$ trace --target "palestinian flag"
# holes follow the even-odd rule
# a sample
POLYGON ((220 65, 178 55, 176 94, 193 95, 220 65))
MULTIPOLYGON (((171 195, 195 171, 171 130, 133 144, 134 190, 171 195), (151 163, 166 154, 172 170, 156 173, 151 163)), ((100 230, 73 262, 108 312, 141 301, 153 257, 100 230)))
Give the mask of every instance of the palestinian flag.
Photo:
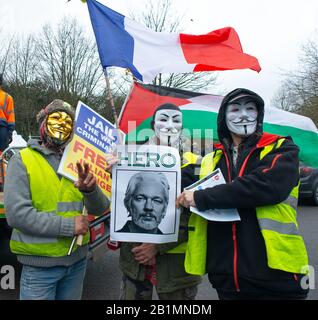
MULTIPOLYGON (((183 115, 183 125, 185 134, 195 139, 218 139, 217 132, 217 115, 223 96, 199 93, 166 87, 162 87, 153 85, 147 85, 135 82, 125 102, 120 115, 120 128, 127 134, 126 138, 128 142, 135 141, 140 142, 145 140, 154 133, 151 129, 151 122, 154 111, 160 105, 164 103, 173 103, 181 108, 183 115)), ((310 166, 318 167, 318 152, 316 146, 318 146, 318 129, 310 118, 299 115, 276 108, 265 107, 264 131, 275 134, 286 136, 290 135, 295 143, 300 147, 300 159, 310 166)))

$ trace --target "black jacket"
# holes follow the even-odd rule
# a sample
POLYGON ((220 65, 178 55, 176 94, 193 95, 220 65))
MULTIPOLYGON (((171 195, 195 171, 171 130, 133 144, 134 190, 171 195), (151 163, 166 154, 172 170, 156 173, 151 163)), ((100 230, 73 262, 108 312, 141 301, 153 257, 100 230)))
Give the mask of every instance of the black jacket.
POLYGON ((276 141, 279 137, 261 132, 264 112, 264 104, 262 99, 252 92, 245 89, 237 89, 224 98, 220 108, 218 119, 218 132, 221 143, 214 148, 221 148, 224 154, 215 168, 220 168, 227 183, 216 187, 194 192, 194 198, 197 208, 202 211, 217 208, 237 208, 242 220, 238 222, 208 222, 207 270, 210 281, 216 289, 225 292, 232 292, 239 291, 247 293, 266 295, 277 294, 278 296, 295 298, 306 296, 307 292, 301 289, 300 284, 301 276, 278 270, 270 269, 267 264, 266 249, 256 216, 256 207, 280 203, 286 199, 299 180, 298 167, 298 148, 288 136, 283 144, 260 160, 260 153, 264 146, 276 141), (254 95, 258 110, 258 124, 256 132, 243 141, 239 147, 239 152, 236 167, 232 163, 231 138, 225 122, 225 109, 228 101, 238 94, 245 94, 254 95))

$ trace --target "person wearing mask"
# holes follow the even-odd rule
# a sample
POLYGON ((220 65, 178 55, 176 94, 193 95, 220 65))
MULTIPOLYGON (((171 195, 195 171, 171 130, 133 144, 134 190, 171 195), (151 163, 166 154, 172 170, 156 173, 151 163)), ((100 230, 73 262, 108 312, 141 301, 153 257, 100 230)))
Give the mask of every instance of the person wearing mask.
MULTIPOLYGON (((220 143, 215 146, 214 151, 203 158, 199 178, 205 177, 219 167, 227 183, 193 192, 186 190, 177 198, 177 204, 187 208, 191 205, 199 210, 237 208, 241 219, 235 222, 224 222, 208 221, 192 213, 193 234, 188 244, 188 253, 185 261, 186 269, 189 273, 198 274, 208 273, 209 280, 217 292, 220 299, 305 299, 309 290, 302 287, 302 280, 308 270, 308 260, 306 248, 297 223, 297 206, 299 182, 299 165, 298 156, 299 150, 290 137, 284 137, 263 132, 264 102, 260 96, 250 90, 239 88, 226 95, 222 101, 218 115, 218 135, 220 143)), ((193 180, 198 180, 198 177, 193 175, 193 180)))
POLYGON ((87 216, 82 215, 83 204, 89 213, 96 215, 102 215, 108 208, 110 203, 97 185, 95 177, 90 173, 88 164, 77 163, 78 179, 75 183, 59 175, 57 171, 64 149, 71 139, 74 125, 74 111, 69 103, 56 99, 38 113, 37 118, 41 140, 31 139, 28 143, 28 147, 13 156, 9 162, 4 190, 4 202, 8 224, 13 228, 10 244, 11 251, 16 254, 19 262, 23 265, 20 283, 20 300, 77 300, 81 299, 84 278, 86 269, 89 238, 89 224, 87 216), (69 255, 72 238, 77 235, 83 235, 83 246, 75 246, 69 255))
MULTIPOLYGON (((180 226, 177 242, 159 244, 147 243, 138 243, 122 242, 120 245, 120 268, 123 273, 120 292, 120 300, 151 300, 154 286, 160 300, 194 300, 197 293, 197 287, 201 280, 201 276, 191 275, 186 272, 184 266, 184 249, 187 245, 189 212, 188 210, 182 210, 180 217, 180 226)), ((173 147, 178 149, 181 157, 181 167, 182 189, 190 184, 188 179, 187 170, 190 165, 198 162, 200 157, 191 152, 189 141, 182 134, 182 114, 179 108, 175 104, 167 103, 158 107, 154 113, 151 126, 155 134, 145 143, 153 145, 161 145, 173 147)), ((105 159, 110 167, 118 161, 117 157, 108 154, 105 159)))

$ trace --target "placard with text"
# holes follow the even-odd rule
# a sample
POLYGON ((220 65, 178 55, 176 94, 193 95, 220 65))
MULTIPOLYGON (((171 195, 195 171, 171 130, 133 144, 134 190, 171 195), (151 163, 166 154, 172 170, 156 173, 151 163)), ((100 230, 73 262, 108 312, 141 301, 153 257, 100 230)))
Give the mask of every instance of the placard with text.
POLYGON ((84 163, 84 161, 90 165, 90 172, 94 174, 97 180, 97 183, 103 192, 109 197, 111 193, 111 179, 109 174, 105 171, 106 165, 105 154, 111 153, 120 142, 125 140, 125 135, 121 130, 119 133, 115 126, 91 108, 79 100, 76 110, 74 133, 73 139, 70 142, 65 149, 58 169, 58 173, 73 181, 77 180, 77 173, 76 162, 84 163), (122 137, 118 137, 120 133, 122 137))

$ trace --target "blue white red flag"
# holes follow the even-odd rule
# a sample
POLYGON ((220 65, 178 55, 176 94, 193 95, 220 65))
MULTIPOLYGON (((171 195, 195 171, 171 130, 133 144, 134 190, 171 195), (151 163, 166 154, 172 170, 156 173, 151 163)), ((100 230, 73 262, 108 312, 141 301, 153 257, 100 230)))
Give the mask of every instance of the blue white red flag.
POLYGON ((239 37, 235 30, 230 27, 219 29, 204 35, 193 35, 178 33, 171 33, 155 32, 94 0, 87 0, 91 21, 96 39, 100 57, 103 68, 114 66, 128 68, 138 80, 148 83, 159 73, 184 73, 198 71, 208 71, 242 69, 248 68, 258 72, 262 69, 256 58, 243 52, 239 37))

